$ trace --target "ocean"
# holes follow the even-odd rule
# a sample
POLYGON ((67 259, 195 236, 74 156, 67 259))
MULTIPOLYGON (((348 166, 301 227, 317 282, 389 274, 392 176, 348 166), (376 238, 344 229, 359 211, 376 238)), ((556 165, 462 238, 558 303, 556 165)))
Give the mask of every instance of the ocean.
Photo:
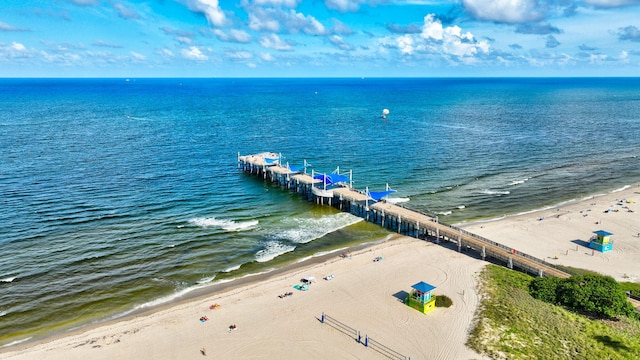
POLYGON ((269 151, 280 153, 289 165, 302 165, 306 160, 316 172, 352 171, 355 189, 381 191, 388 185, 397 191, 388 200, 438 216, 441 222, 460 224, 531 211, 637 184, 640 180, 640 80, 636 78, 580 78, 314 79, 0 79, 0 347, 115 318, 190 295, 194 290, 256 274, 352 246, 383 240, 389 232, 336 209, 312 204, 293 193, 241 172, 237 167, 237 156, 269 151))

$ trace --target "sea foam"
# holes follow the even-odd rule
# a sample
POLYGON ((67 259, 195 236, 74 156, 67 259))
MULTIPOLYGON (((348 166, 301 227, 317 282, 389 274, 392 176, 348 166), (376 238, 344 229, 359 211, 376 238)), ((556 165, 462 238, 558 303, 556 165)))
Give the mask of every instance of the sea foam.
POLYGON ((510 191, 508 191, 494 190, 486 189, 481 191, 482 194, 491 195, 496 195, 500 196, 502 195, 506 195, 510 194, 510 191))
POLYGON ((291 228, 281 232, 277 232, 272 235, 273 238, 285 239, 294 243, 306 243, 322 237, 330 233, 364 220, 348 213, 338 213, 318 218, 292 218, 284 220, 285 224, 291 228))
POLYGON ((271 260, 283 254, 293 251, 296 247, 292 245, 288 245, 278 241, 270 241, 265 244, 265 248, 261 250, 256 253, 255 258, 257 262, 266 262, 271 260))
POLYGON ((392 204, 394 204, 408 202, 410 201, 410 198, 406 197, 399 197, 397 198, 386 198, 386 201, 392 204))
POLYGON ((27 341, 31 339, 32 339, 32 337, 28 337, 26 338, 14 341, 4 345, 0 346, 0 348, 8 347, 22 343, 27 341))
POLYGON ((515 180, 509 183, 509 185, 513 186, 522 184, 529 180, 528 178, 525 178, 521 180, 515 180))
POLYGON ((239 221, 220 219, 213 217, 206 218, 198 217, 198 218, 189 219, 189 223, 203 228, 215 227, 220 228, 227 231, 242 231, 250 229, 258 225, 259 220, 239 221))

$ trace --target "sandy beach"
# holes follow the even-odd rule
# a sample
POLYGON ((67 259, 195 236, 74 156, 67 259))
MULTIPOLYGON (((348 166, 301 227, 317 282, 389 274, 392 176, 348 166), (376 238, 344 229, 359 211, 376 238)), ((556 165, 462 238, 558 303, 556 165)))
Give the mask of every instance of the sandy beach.
POLYGON ((636 185, 624 190, 567 203, 561 206, 537 212, 510 217, 494 221, 473 224, 463 227, 467 230, 551 263, 592 270, 602 274, 611 276, 619 281, 636 282, 640 281, 640 186, 636 185), (588 243, 596 230, 603 230, 612 233, 613 251, 604 253, 590 249, 588 243))
MULTIPOLYGON (((372 347, 365 347, 344 329, 356 329, 364 340, 365 336, 411 359, 483 359, 465 345, 479 301, 476 276, 486 263, 442 246, 398 235, 391 240, 352 252, 347 256, 331 255, 321 261, 293 267, 286 271, 250 279, 242 285, 119 320, 102 324, 32 343, 24 343, 0 351, 0 358, 7 359, 172 359, 216 358, 235 359, 259 358, 358 359, 387 359, 372 347), (425 315, 403 304, 400 300, 421 280, 436 286, 434 293, 449 296, 455 304, 449 308, 438 308, 425 315), (307 291, 293 289, 304 277, 316 278, 307 291), (342 327, 320 322, 323 312, 338 321, 342 327), (332 280, 323 279, 332 274, 332 280)), ((562 206, 503 219, 466 225, 465 229, 553 263, 594 270, 622 281, 640 281, 640 187, 568 203, 562 206), (607 253, 592 252, 587 243, 595 230, 605 230, 613 233, 614 249, 607 253)))
POLYGON ((435 244, 406 237, 399 237, 364 249, 351 252, 346 258, 335 254, 322 263, 305 266, 233 289, 173 305, 163 309, 30 344, 20 344, 0 354, 0 358, 17 359, 177 359, 209 358, 240 359, 256 358, 269 359, 287 358, 328 359, 386 359, 373 346, 367 347, 336 327, 320 321, 323 312, 348 327, 360 332, 363 341, 367 337, 405 356, 414 359, 482 359, 480 355, 467 348, 465 344, 479 300, 475 275, 486 263, 435 244), (403 304, 400 299, 410 291, 412 285, 421 281, 437 286, 433 293, 449 296, 455 304, 449 308, 437 308, 425 315, 403 304), (317 279, 306 292, 294 288, 301 279, 311 276, 317 279), (213 304, 219 304, 219 308, 209 309, 213 304), (331 273, 334 279, 324 280, 331 273), (279 297, 290 292, 291 296, 279 297), (228 330, 233 323, 235 330, 228 330), (207 321, 199 321, 206 315, 207 321))

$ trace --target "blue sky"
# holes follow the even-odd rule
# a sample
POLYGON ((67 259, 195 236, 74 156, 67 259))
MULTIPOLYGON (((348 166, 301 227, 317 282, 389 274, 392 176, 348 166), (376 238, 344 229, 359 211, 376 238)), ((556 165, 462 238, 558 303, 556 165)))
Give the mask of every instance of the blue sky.
POLYGON ((640 0, 469 0, 451 1, 429 0, 245 0, 237 1, 215 0, 0 0, 0 77, 379 77, 504 76, 640 76, 640 0))

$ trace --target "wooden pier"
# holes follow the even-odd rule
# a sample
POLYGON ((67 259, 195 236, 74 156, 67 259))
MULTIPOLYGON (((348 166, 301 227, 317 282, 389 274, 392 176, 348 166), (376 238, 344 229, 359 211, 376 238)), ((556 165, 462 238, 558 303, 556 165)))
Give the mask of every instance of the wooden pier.
POLYGON ((316 204, 328 205, 360 217, 397 233, 439 243, 448 242, 455 244, 459 252, 474 252, 483 259, 490 258, 512 269, 517 268, 537 276, 553 276, 567 279, 570 275, 547 262, 451 225, 439 222, 436 217, 381 200, 376 202, 366 192, 353 189, 350 182, 344 181, 327 187, 323 179, 313 178, 322 173, 307 173, 307 169, 294 169, 286 164, 281 164, 281 155, 274 153, 262 153, 244 156, 238 155, 238 167, 246 172, 270 181, 284 189, 292 190, 316 204))
MULTIPOLYGON (((326 180, 313 178, 317 175, 326 175, 312 172, 308 174, 305 167, 294 168, 286 164, 281 164, 281 155, 274 153, 261 153, 253 155, 242 156, 238 153, 238 167, 245 172, 267 179, 285 189, 292 190, 316 204, 328 205, 360 217, 397 233, 439 243, 445 241, 455 244, 457 251, 473 252, 483 259, 491 258, 511 269, 516 268, 537 276, 552 276, 567 279, 571 275, 543 260, 448 224, 439 222, 436 217, 395 204, 374 200, 364 191, 355 190, 351 183, 351 173, 348 180, 326 187, 326 180)), ((640 299, 628 298, 634 307, 640 311, 640 299)))
POLYGON ((555 265, 451 225, 439 222, 436 217, 381 200, 376 202, 366 192, 353 189, 350 183, 342 182, 327 187, 322 179, 313 178, 322 173, 307 173, 306 169, 293 169, 286 164, 280 164, 281 155, 274 153, 261 153, 252 155, 238 156, 238 167, 244 171, 263 178, 285 189, 292 190, 316 204, 328 205, 360 217, 397 233, 439 243, 444 241, 454 243, 459 252, 476 252, 482 259, 491 258, 512 269, 517 268, 538 276, 553 276, 568 279, 569 274, 559 269, 555 265))

